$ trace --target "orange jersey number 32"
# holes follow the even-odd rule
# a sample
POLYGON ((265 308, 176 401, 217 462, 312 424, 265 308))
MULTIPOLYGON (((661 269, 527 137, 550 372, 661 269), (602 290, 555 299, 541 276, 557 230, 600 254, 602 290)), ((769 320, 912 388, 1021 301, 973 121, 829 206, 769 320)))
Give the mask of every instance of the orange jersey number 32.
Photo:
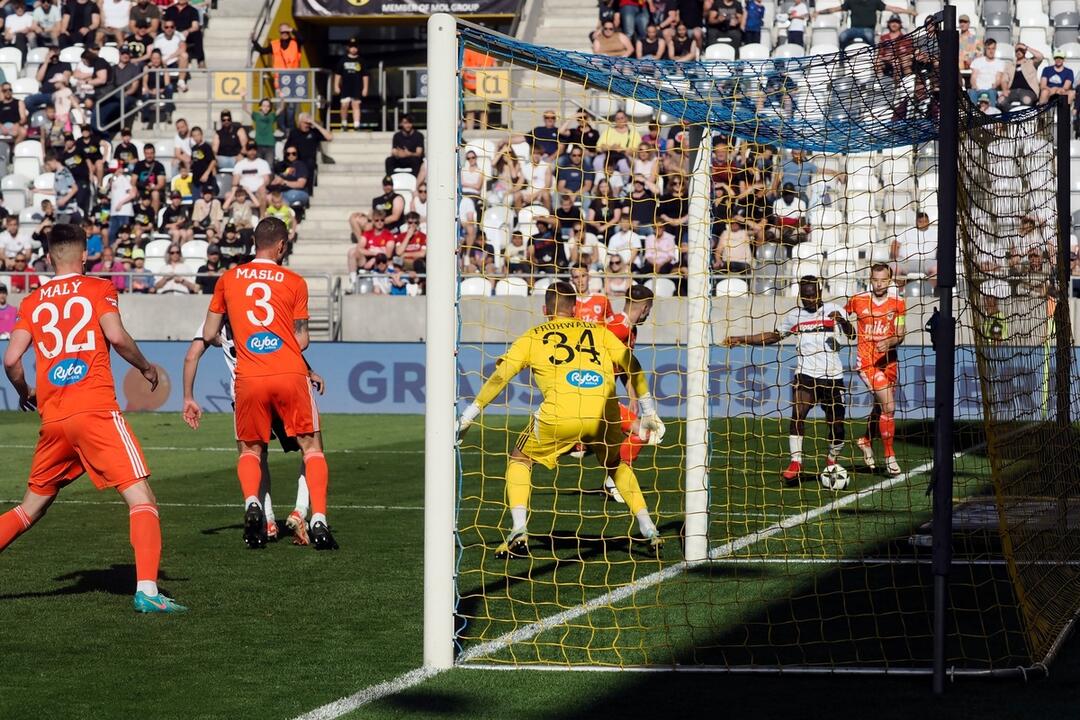
POLYGON ((25 298, 21 303, 16 328, 30 333, 37 358, 36 387, 39 410, 43 423, 59 420, 74 414, 91 411, 118 411, 110 359, 110 348, 99 321, 106 314, 119 312, 116 289, 110 280, 79 275, 67 275, 54 277, 25 298))

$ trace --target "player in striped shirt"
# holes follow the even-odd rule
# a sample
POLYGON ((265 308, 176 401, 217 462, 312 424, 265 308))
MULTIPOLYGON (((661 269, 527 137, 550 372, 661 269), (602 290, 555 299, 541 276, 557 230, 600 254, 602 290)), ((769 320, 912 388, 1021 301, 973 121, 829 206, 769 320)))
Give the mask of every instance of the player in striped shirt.
POLYGON ((823 301, 821 283, 815 275, 805 275, 799 281, 799 305, 784 316, 776 330, 752 335, 727 337, 723 342, 724 346, 776 344, 793 334, 797 340, 797 365, 793 388, 791 424, 789 433, 790 465, 781 473, 785 482, 798 482, 802 471, 802 454, 805 420, 814 405, 820 405, 824 411, 829 431, 829 449, 827 465, 835 465, 843 447, 845 435, 844 426, 845 408, 843 367, 839 352, 845 341, 843 336, 853 337, 855 332, 843 308, 836 304, 823 301))

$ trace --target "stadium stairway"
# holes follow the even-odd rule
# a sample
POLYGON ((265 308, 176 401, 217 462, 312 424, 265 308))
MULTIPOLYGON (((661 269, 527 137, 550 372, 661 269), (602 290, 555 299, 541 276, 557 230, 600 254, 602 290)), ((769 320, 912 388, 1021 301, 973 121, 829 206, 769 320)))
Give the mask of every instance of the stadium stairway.
POLYGON ((518 38, 529 42, 556 47, 562 49, 592 52, 588 34, 595 28, 598 18, 596 3, 584 3, 579 0, 542 0, 542 15, 533 36, 518 38))
POLYGON ((323 145, 336 164, 319 163, 317 190, 300 230, 300 239, 290 260, 290 266, 298 271, 325 272, 344 274, 346 270, 346 254, 349 244, 348 214, 359 210, 371 212, 371 199, 382 193, 381 181, 384 175, 384 161, 390 152, 392 132, 335 132, 333 141, 323 145))

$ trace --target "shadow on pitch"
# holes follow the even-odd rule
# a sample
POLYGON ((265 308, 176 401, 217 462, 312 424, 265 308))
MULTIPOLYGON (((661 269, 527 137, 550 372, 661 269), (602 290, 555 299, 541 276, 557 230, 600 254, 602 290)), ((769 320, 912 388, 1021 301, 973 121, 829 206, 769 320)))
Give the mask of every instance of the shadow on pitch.
MULTIPOLYGON (((131 564, 114 564, 107 568, 78 570, 53 578, 57 582, 71 584, 48 591, 43 591, 7 594, 0 594, 0 601, 7 600, 60 597, 100 592, 116 595, 133 595, 136 584, 135 566, 131 564)), ((187 579, 173 577, 164 572, 160 572, 160 582, 181 582, 187 579)))
POLYGON ((236 523, 222 526, 207 528, 200 531, 201 534, 206 535, 216 535, 228 532, 243 530, 243 526, 242 523, 236 523))

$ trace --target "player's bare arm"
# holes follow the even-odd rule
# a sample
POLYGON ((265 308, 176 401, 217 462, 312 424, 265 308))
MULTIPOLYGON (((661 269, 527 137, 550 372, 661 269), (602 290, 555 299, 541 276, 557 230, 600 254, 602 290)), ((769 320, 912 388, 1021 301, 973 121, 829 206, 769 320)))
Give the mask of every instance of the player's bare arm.
POLYGON ((894 335, 877 342, 875 349, 879 352, 887 352, 903 343, 906 333, 906 323, 905 316, 901 315, 894 320, 894 335))
POLYGON ((126 330, 118 313, 111 312, 100 317, 100 323, 106 338, 120 356, 141 373, 150 384, 152 392, 158 385, 158 375, 157 370, 145 357, 134 340, 126 330))
POLYGON ((769 345, 778 343, 783 339, 783 335, 775 331, 769 331, 752 335, 734 336, 729 336, 724 339, 721 344, 726 347, 731 347, 743 345, 769 345))
POLYGON ((22 363, 22 357, 29 348, 32 342, 32 336, 24 330, 15 329, 11 334, 4 358, 4 364, 6 375, 19 396, 20 409, 27 410, 33 409, 36 405, 36 399, 34 389, 29 386, 25 378, 25 373, 22 363))
POLYGON ((847 338, 852 339, 856 337, 856 329, 849 319, 839 312, 834 312, 829 315, 840 327, 847 338))
POLYGON ((306 350, 310 343, 309 324, 309 319, 294 319, 294 333, 301 350, 306 350))
POLYGON ((224 323, 224 315, 208 309, 204 322, 202 338, 198 338, 193 341, 185 357, 183 376, 184 388, 184 398, 182 416, 186 424, 193 429, 198 429, 202 413, 201 409, 194 397, 194 384, 199 362, 207 349, 211 344, 220 343, 218 338, 224 323))

